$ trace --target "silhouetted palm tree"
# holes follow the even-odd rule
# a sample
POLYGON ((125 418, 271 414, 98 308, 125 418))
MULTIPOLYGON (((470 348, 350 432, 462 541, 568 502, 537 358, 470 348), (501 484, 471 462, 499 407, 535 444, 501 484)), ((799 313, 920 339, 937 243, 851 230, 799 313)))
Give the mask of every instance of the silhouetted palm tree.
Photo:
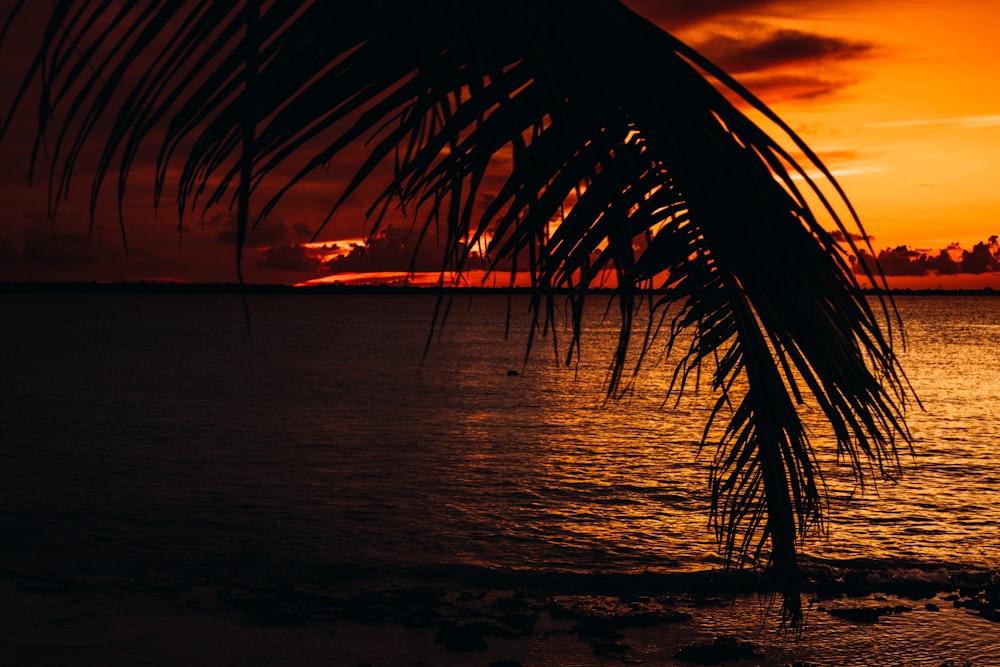
POLYGON ((889 326, 891 308, 869 306, 847 260, 856 249, 837 211, 849 211, 848 223, 858 223, 830 172, 775 114, 701 55, 613 0, 86 1, 53 2, 47 33, 13 107, 40 81, 39 136, 49 132, 54 204, 68 192, 69 177, 91 146, 99 160, 92 197, 118 169, 119 198, 142 142, 160 145, 155 197, 179 163, 178 205, 181 212, 226 201, 237 207, 238 261, 250 220, 250 194, 278 170, 296 164, 283 189, 261 208, 265 216, 288 187, 365 141, 366 157, 330 215, 364 182, 382 179, 382 192, 372 201, 373 232, 387 206, 400 205, 416 222, 420 234, 439 225, 448 251, 442 268, 467 266, 469 246, 488 238, 489 257, 531 274, 537 324, 548 315, 552 288, 568 290, 576 338, 586 290, 610 271, 615 277, 622 326, 609 393, 621 384, 629 344, 646 351, 661 328, 633 332, 633 316, 643 307, 664 331, 658 338, 669 346, 680 341, 679 333, 694 334, 679 354, 675 388, 683 390, 691 372, 706 363, 717 398, 709 423, 724 414, 728 420, 712 470, 712 510, 721 545, 730 562, 743 566, 749 555, 766 556, 793 624, 799 622, 797 540, 823 520, 822 477, 799 412, 807 396, 832 425, 838 449, 859 476, 897 466, 895 438, 909 441, 901 411, 907 389, 883 326, 889 326), (760 113, 803 156, 799 162, 737 108, 736 100, 760 113), (825 223, 848 239, 844 251, 806 200, 817 201, 825 223), (500 187, 485 187, 488 174, 502 174, 500 187), (806 170, 820 171, 826 184, 822 190, 806 170))

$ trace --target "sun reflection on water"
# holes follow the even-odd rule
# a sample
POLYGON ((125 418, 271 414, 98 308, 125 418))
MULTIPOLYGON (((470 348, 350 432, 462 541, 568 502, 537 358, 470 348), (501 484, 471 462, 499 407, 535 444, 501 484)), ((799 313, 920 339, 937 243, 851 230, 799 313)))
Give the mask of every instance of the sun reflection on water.
MULTIPOLYGON (((218 299, 104 300, 97 318, 93 304, 52 305, 49 323, 37 303, 12 304, 8 338, 21 354, 3 361, 17 391, 7 394, 6 433, 25 447, 9 455, 5 483, 12 534, 56 559, 62 544, 49 545, 52 516, 94 537, 89 549, 102 555, 102 535, 131 535, 127 558, 153 558, 157 548, 194 554, 252 550, 261 556, 392 570, 468 564, 501 569, 634 572, 703 570, 721 564, 709 519, 709 472, 715 447, 698 448, 713 397, 707 386, 663 405, 673 368, 670 360, 649 364, 628 396, 608 402, 604 391, 615 324, 600 321, 602 305, 594 303, 578 367, 557 364, 549 340, 539 340, 525 366, 526 302, 513 302, 510 339, 503 339, 507 298, 480 296, 456 304, 444 329, 423 357, 434 297, 264 297, 253 300, 254 346, 247 345, 239 301, 223 323, 218 299), (78 356, 53 358, 55 348, 82 350, 78 356), (135 345, 119 345, 123 334, 135 345)), ((993 521, 1000 513, 1000 400, 1000 310, 994 297, 899 297, 910 342, 900 358, 926 409, 909 411, 915 453, 903 453, 901 479, 858 489, 849 470, 835 465, 832 445, 816 411, 805 411, 831 494, 829 531, 803 546, 811 557, 842 560, 898 559, 996 567, 1000 540, 993 521)))
MULTIPOLYGON (((445 338, 448 354, 464 351, 450 362, 462 366, 454 375, 461 401, 483 402, 492 408, 456 414, 460 436, 502 451, 490 465, 516 472, 519 488, 543 495, 539 501, 518 507, 507 531, 517 534, 516 524, 535 535, 545 526, 549 546, 603 549, 619 561, 643 567, 656 562, 697 567, 717 559, 707 529, 707 473, 714 451, 710 443, 700 452, 698 446, 713 397, 705 386, 685 397, 677 407, 661 407, 674 369, 668 360, 639 375, 634 392, 622 401, 605 402, 602 390, 607 377, 606 356, 615 325, 597 321, 586 330, 583 361, 575 369, 556 368, 543 341, 523 375, 512 379, 495 377, 504 363, 519 369, 517 356, 498 361, 496 343, 445 338), (535 504, 547 509, 536 515, 535 504), (503 405, 499 422, 496 405, 503 405)), ((989 521, 1000 512, 1000 493, 995 489, 1000 461, 993 445, 1000 433, 997 410, 1000 381, 991 369, 1000 368, 1000 315, 992 299, 932 299, 902 296, 897 300, 907 328, 908 346, 899 356, 926 410, 909 410, 908 420, 915 439, 914 454, 901 450, 902 473, 896 481, 872 479, 861 489, 848 468, 836 460, 834 442, 819 410, 802 410, 821 461, 831 499, 828 532, 809 540, 804 549, 809 555, 838 559, 898 558, 946 562, 969 559, 986 566, 996 563, 999 544, 989 521)), ((455 326, 469 336, 483 335, 480 329, 455 326)), ((491 317, 480 311, 475 316, 488 323, 491 317)), ((515 325, 512 341, 522 332, 515 325)))

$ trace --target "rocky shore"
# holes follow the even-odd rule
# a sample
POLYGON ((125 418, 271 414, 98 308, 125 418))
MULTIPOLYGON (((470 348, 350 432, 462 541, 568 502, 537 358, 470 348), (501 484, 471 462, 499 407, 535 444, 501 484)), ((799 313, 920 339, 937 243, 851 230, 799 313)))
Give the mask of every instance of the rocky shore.
MULTIPOLYGON (((265 586, 131 579, 76 581, 8 575, 1 580, 0 663, 23 666, 56 665, 339 665, 381 667, 392 665, 485 665, 511 667, 551 664, 593 665, 632 664, 666 665, 727 664, 806 667, 827 664, 810 645, 808 624, 802 638, 783 637, 776 631, 777 612, 724 629, 719 620, 743 614, 755 603, 766 612, 767 595, 751 592, 752 582, 745 578, 707 574, 665 578, 580 576, 553 577, 528 587, 501 587, 496 580, 483 587, 418 585, 346 590, 285 583, 265 586)), ((875 626, 899 615, 957 613, 990 621, 990 627, 1000 631, 1000 580, 989 572, 952 575, 933 573, 844 572, 821 566, 811 571, 807 622, 822 629, 832 623, 846 624, 845 629, 875 626)), ((923 664, 952 667, 978 664, 964 655, 938 655, 923 664)))

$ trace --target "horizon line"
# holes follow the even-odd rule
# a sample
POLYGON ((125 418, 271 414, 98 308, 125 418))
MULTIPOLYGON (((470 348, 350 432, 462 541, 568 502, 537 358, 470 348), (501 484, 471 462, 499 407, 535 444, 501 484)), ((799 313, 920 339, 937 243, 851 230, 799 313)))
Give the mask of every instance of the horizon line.
MULTIPOLYGON (((201 282, 161 281, 157 280, 89 281, 7 281, 0 281, 0 293, 59 293, 92 294, 96 293, 225 294, 285 294, 298 293, 331 294, 416 293, 432 294, 438 293, 553 294, 568 294, 580 291, 564 287, 541 289, 525 286, 440 286, 330 283, 311 285, 293 285, 278 283, 242 283, 229 281, 201 282)), ((988 286, 981 288, 861 288, 861 293, 875 295, 883 294, 904 295, 1000 295, 1000 290, 988 286)), ((611 287, 594 287, 581 291, 586 294, 617 295, 618 289, 611 287)), ((638 294, 673 292, 670 288, 635 289, 638 294)))

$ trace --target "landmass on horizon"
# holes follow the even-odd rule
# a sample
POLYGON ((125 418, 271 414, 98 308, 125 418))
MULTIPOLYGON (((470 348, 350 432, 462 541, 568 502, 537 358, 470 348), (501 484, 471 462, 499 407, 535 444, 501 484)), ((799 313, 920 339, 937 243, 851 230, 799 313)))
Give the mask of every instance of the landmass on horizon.
MULTIPOLYGON (((531 294, 535 291, 531 287, 436 286, 376 284, 329 283, 312 285, 296 285, 257 283, 215 282, 206 283, 165 281, 119 281, 113 282, 77 281, 48 282, 44 281, 0 281, 0 293, 11 294, 143 294, 366 294, 427 294, 450 293, 483 294, 531 294)), ((998 296, 1000 291, 987 286, 979 289, 951 288, 924 288, 864 289, 867 294, 918 295, 975 295, 998 296)), ((591 288, 588 293, 612 296, 617 292, 612 288, 591 288)), ((542 293, 567 294, 568 289, 549 289, 542 293)), ((653 289, 648 293, 668 293, 669 289, 653 289)))

